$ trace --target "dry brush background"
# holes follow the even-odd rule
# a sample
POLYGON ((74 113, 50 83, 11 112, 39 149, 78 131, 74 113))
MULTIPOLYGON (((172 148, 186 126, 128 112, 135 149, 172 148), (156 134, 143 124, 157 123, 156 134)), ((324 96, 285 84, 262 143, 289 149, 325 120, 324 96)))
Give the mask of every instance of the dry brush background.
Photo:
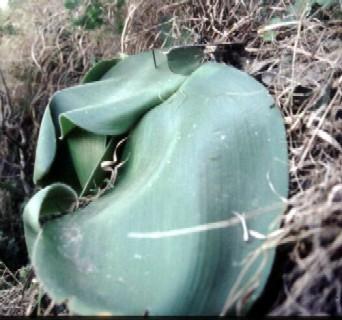
MULTIPOLYGON (((64 7, 63 1, 28 0, 19 6, 15 6, 10 15, 0 17, 0 255, 0 315, 63 314, 68 313, 64 306, 57 306, 43 295, 30 270, 24 245, 21 217, 23 205, 35 191, 32 181, 34 153, 41 115, 50 97, 55 91, 78 83, 90 66, 100 59, 109 58, 120 53, 134 53, 169 45, 199 42, 245 42, 247 55, 243 59, 243 69, 264 84, 273 96, 284 116, 288 137, 290 172, 290 193, 287 201, 287 210, 282 222, 282 234, 271 244, 277 246, 277 257, 270 284, 266 289, 261 302, 252 312, 276 315, 342 315, 342 71, 342 4, 338 1, 327 7, 319 5, 319 1, 295 1, 276 0, 272 1, 240 0, 178 0, 139 0, 117 1, 101 0, 101 25, 92 31, 72 24, 71 12, 64 7)), ((88 0, 79 9, 78 15, 92 1, 88 0)))

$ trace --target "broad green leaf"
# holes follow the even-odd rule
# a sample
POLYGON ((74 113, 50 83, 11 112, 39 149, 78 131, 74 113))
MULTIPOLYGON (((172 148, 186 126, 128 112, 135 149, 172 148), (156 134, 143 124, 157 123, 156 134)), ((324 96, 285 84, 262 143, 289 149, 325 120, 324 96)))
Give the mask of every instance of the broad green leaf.
POLYGON ((42 120, 38 138, 38 142, 36 152, 36 158, 34 166, 34 182, 36 183, 50 170, 56 155, 57 143, 56 138, 56 133, 50 109, 51 108, 47 107, 44 113, 42 120))
POLYGON ((75 130, 68 135, 67 141, 69 152, 71 156, 72 163, 75 170, 82 189, 86 186, 89 178, 99 162, 102 159, 107 147, 106 146, 106 142, 107 138, 103 135, 97 135, 80 130, 75 130))
POLYGON ((101 163, 104 161, 110 161, 113 159, 113 155, 116 144, 117 142, 118 144, 118 139, 114 138, 112 138, 106 146, 106 148, 102 156, 97 163, 90 175, 80 195, 82 196, 86 195, 90 193, 94 194, 94 189, 96 193, 97 192, 99 191, 99 188, 103 187, 105 180, 108 175, 101 167, 101 163))
POLYGON ((110 60, 103 60, 95 64, 94 67, 89 70, 85 75, 82 81, 82 83, 87 83, 97 81, 101 79, 103 75, 117 63, 121 60, 119 59, 112 59, 110 60))
MULTIPOLYGON (((150 52, 122 60, 106 73, 102 80, 62 91, 52 99, 44 124, 49 137, 54 141, 55 137, 50 131, 52 125, 64 140, 76 126, 98 135, 115 136, 130 133, 121 159, 128 159, 121 169, 114 188, 84 208, 43 223, 41 217, 50 216, 59 208, 61 213, 67 211, 76 195, 68 185, 58 183, 49 185, 37 193, 28 203, 24 212, 24 227, 31 260, 38 279, 56 302, 67 301, 69 309, 78 314, 149 315, 218 315, 225 310, 231 315, 237 313, 236 307, 243 301, 241 313, 245 313, 263 290, 272 264, 274 250, 262 249, 263 240, 252 238, 245 242, 239 214, 245 216, 248 229, 267 235, 277 227, 284 208, 282 198, 287 196, 288 182, 287 146, 283 122, 280 112, 263 86, 246 74, 223 64, 205 63, 187 77, 170 73, 164 55, 157 51, 157 69, 153 63, 152 56, 150 52), (253 260, 247 259, 260 251, 253 260)), ((52 161, 56 166, 57 158, 52 158, 54 152, 47 153, 49 159, 44 162, 42 153, 38 159, 45 164, 40 176, 48 176, 52 161)), ((38 143, 39 152, 48 147, 41 133, 38 143)))
MULTIPOLYGON (((55 94, 46 110, 43 118, 42 127, 38 140, 34 172, 34 181, 45 186, 44 180, 50 181, 50 175, 63 176, 60 166, 54 166, 54 170, 50 170, 53 166, 57 153, 56 137, 64 141, 70 132, 77 127, 98 135, 108 135, 119 136, 129 131, 143 115, 147 111, 159 104, 173 94, 186 78, 182 75, 175 74, 169 70, 165 54, 156 50, 156 57, 158 64, 158 68, 154 68, 151 51, 132 57, 128 57, 117 63, 104 74, 101 81, 95 81, 98 67, 94 67, 93 76, 88 76, 92 82, 66 89, 55 94)), ((101 73, 105 71, 101 67, 101 73)))
POLYGON ((189 46, 182 46, 178 47, 172 48, 167 52, 168 58, 168 65, 171 71, 175 73, 180 74, 188 75, 198 68, 203 61, 204 55, 203 51, 204 49, 203 47, 193 46, 187 47, 189 46))
POLYGON ((32 257, 32 252, 37 236, 41 230, 41 221, 43 218, 47 218, 59 215, 68 210, 76 200, 77 196, 74 190, 66 185, 56 183, 45 188, 36 194, 24 211, 23 218, 25 226, 25 237, 29 254, 32 257))

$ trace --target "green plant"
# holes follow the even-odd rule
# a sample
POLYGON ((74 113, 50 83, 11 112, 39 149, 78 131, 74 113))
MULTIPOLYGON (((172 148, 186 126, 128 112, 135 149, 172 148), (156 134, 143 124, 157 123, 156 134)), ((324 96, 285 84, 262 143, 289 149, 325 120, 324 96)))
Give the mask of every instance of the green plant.
POLYGON ((116 31, 120 34, 121 34, 124 28, 124 24, 125 16, 124 12, 126 0, 118 0, 116 1, 115 20, 115 25, 116 31))
POLYGON ((124 26, 125 8, 125 0, 117 0, 114 4, 110 1, 102 0, 91 0, 87 1, 83 0, 64 0, 64 7, 70 12, 71 21, 74 26, 78 26, 86 30, 93 30, 102 27, 102 26, 109 27, 110 32, 111 30, 112 24, 106 21, 105 17, 107 10, 113 10, 115 31, 120 34, 123 30, 124 26), (112 8, 113 9, 109 9, 108 6, 112 8))
POLYGON ((71 11, 71 12, 76 11, 80 11, 80 14, 72 18, 72 21, 75 26, 79 26, 87 30, 95 29, 102 26, 104 22, 102 17, 103 13, 103 8, 102 3, 98 0, 92 0, 86 3, 80 0, 65 0, 64 3, 65 8, 71 11))
POLYGON ((0 25, 0 35, 3 34, 11 35, 15 35, 17 34, 17 30, 16 29, 12 23, 5 23, 0 25))
POLYGON ((72 10, 77 8, 80 4, 81 0, 65 0, 64 3, 65 8, 69 10, 72 10))
POLYGON ((264 41, 271 42, 274 40, 278 33, 277 31, 273 29, 273 26, 277 26, 296 25, 297 21, 302 17, 312 14, 314 8, 318 6, 319 7, 326 9, 339 2, 336 0, 297 0, 292 4, 290 4, 287 8, 286 12, 285 17, 281 18, 279 17, 275 17, 271 18, 267 26, 263 27, 261 30, 261 35, 264 41))
POLYGON ((87 74, 82 85, 63 90, 55 94, 46 110, 43 118, 37 147, 34 177, 35 181, 45 187, 27 203, 23 217, 28 251, 38 279, 54 300, 60 302, 66 300, 71 311, 80 314, 149 315, 217 315, 221 313, 245 313, 260 294, 268 277, 275 250, 263 245, 262 234, 268 234, 277 227, 284 205, 281 198, 287 196, 288 176, 286 139, 281 114, 264 87, 246 74, 231 67, 215 63, 205 63, 189 73, 189 67, 198 65, 173 56, 172 69, 187 70, 186 75, 173 73, 169 70, 167 56, 158 49, 155 53, 156 67, 151 52, 100 63, 87 74), (106 175, 104 169, 111 171, 110 180, 106 175))

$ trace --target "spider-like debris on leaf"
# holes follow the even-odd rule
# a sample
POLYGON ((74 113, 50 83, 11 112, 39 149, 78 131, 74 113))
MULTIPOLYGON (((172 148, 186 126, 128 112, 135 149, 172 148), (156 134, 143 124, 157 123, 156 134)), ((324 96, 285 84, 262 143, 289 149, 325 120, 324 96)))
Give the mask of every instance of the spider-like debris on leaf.
POLYGON ((111 173, 110 177, 107 181, 107 182, 106 186, 100 191, 106 192, 109 188, 113 187, 117 177, 118 173, 118 169, 122 167, 128 160, 128 158, 123 161, 119 162, 118 163, 118 158, 117 153, 119 148, 128 138, 129 137, 125 137, 118 142, 115 148, 113 155, 113 160, 111 161, 105 161, 101 162, 101 167, 103 170, 111 173))

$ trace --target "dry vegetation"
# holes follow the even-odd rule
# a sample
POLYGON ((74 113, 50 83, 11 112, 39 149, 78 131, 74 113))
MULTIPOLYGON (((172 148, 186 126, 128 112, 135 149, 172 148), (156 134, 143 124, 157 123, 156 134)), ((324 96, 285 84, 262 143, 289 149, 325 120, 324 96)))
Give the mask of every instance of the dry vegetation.
MULTIPOLYGON (((41 114, 52 93, 61 88, 75 84, 96 59, 114 56, 117 52, 136 53, 153 47, 202 41, 216 42, 244 41, 248 55, 243 59, 244 70, 263 82, 274 97, 284 116, 288 136, 290 175, 290 191, 287 211, 282 223, 283 234, 272 244, 278 246, 278 254, 270 285, 265 292, 262 303, 253 311, 279 315, 342 315, 342 309, 342 190, 342 26, 342 4, 337 2, 331 7, 325 8, 318 5, 303 8, 295 13, 290 10, 290 1, 275 0, 261 6, 260 1, 185 0, 181 1, 166 0, 126 1, 125 17, 121 36, 113 32, 116 16, 116 5, 104 0, 104 25, 97 30, 87 31, 72 26, 61 1, 33 0, 15 11, 10 19, 19 30, 16 36, 0 35, 0 56, 2 76, 0 83, 0 210, 1 227, 6 225, 6 230, 0 229, 0 253, 5 252, 11 239, 15 239, 19 251, 23 256, 20 216, 22 204, 34 191, 31 179, 35 145, 41 114)), ((37 285, 5 268, 0 285, 0 314, 29 314, 37 310, 37 285)), ((46 301, 40 314, 60 311, 46 301)))

